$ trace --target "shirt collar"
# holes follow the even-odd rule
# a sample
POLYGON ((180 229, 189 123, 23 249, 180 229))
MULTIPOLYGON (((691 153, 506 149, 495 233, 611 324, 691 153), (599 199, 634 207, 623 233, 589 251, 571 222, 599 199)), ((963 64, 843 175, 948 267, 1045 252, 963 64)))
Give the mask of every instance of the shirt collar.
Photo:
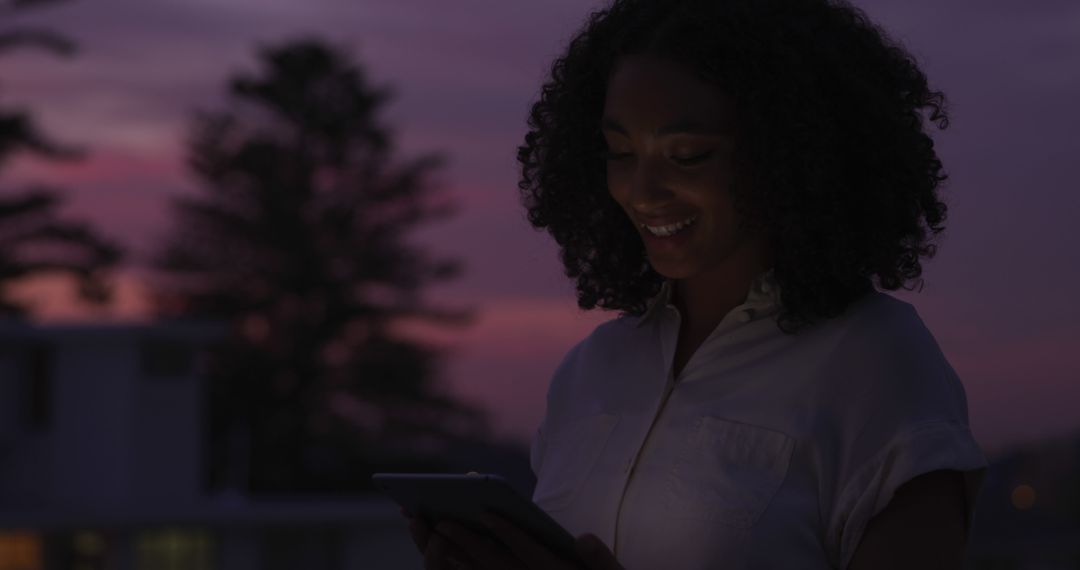
MULTIPOLYGON (((753 279, 750 285, 746 301, 738 307, 754 308, 756 314, 763 314, 767 309, 776 308, 779 304, 779 285, 775 278, 774 268, 770 268, 753 279)), ((652 319, 665 308, 669 306, 674 307, 671 303, 671 298, 675 281, 666 277, 659 293, 649 300, 646 311, 638 320, 635 326, 639 327, 652 319)))

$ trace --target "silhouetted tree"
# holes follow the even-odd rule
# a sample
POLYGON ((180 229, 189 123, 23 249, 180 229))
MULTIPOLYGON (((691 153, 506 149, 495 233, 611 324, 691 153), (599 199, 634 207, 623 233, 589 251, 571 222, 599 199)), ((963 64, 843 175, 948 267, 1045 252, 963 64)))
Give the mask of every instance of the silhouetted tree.
POLYGON ((366 490, 371 469, 398 468, 459 438, 479 437, 488 430, 482 411, 437 394, 432 385, 442 356, 438 349, 395 335, 390 326, 406 317, 449 326, 464 326, 472 313, 424 307, 418 295, 426 284, 459 275, 458 261, 434 261, 402 242, 402 234, 420 222, 452 215, 452 206, 428 204, 431 189, 424 177, 444 161, 432 154, 393 167, 391 137, 375 116, 391 92, 369 88, 362 72, 342 53, 311 38, 261 50, 262 76, 240 75, 231 80, 232 107, 227 111, 198 113, 190 142, 190 164, 201 183, 200 195, 175 199, 176 229, 154 262, 161 276, 154 304, 162 317, 213 317, 231 322, 236 334, 209 359, 210 389, 211 488, 228 484, 230 460, 249 447, 246 484, 251 492, 366 490))
MULTIPOLYGON (((0 317, 24 317, 30 308, 8 297, 6 289, 17 280, 35 275, 53 272, 72 275, 77 279, 79 297, 97 305, 110 299, 110 290, 105 280, 105 272, 120 261, 122 254, 117 246, 101 238, 85 223, 59 219, 58 209, 62 201, 60 189, 37 185, 14 190, 0 187, 0 317)), ((50 160, 75 160, 84 155, 82 151, 54 143, 42 134, 27 111, 0 107, 0 168, 6 165, 13 155, 22 152, 29 152, 50 160)), ((43 49, 61 56, 71 56, 75 51, 75 45, 63 37, 47 30, 23 27, 9 27, 0 31, 0 55, 18 48, 31 47, 43 49)), ((0 22, 23 10, 54 2, 56 0, 13 0, 0 5, 0 22)))

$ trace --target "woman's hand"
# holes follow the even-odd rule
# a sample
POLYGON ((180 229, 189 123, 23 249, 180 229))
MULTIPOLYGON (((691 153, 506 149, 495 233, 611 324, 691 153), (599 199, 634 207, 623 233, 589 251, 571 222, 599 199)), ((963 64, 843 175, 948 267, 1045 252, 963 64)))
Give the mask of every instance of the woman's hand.
MULTIPOLYGON (((424 556, 426 570, 577 570, 581 567, 557 557, 554 553, 538 543, 528 534, 515 525, 492 513, 484 515, 483 520, 490 530, 501 540, 501 544, 450 521, 442 521, 432 529, 420 519, 402 509, 402 514, 409 519, 410 532, 419 550, 424 556)), ((583 534, 577 538, 576 546, 580 556, 586 563, 586 570, 624 570, 610 550, 599 538, 591 534, 583 534)))

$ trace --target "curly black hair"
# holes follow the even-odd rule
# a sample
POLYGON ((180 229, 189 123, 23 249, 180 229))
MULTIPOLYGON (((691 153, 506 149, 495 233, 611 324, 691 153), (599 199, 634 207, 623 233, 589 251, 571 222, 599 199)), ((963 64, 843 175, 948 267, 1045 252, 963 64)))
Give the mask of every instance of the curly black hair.
POLYGON ((934 237, 942 231, 947 208, 937 197, 937 188, 946 179, 919 110, 928 107, 940 130, 948 127, 944 94, 930 89, 913 56, 856 8, 842 0, 617 0, 591 15, 550 69, 550 77, 530 112, 525 143, 516 150, 522 173, 518 185, 529 223, 537 229, 547 228, 560 247, 566 275, 576 279, 578 307, 621 310, 623 315, 641 316, 665 279, 649 265, 640 235, 606 188, 605 141, 599 127, 609 77, 621 56, 646 54, 689 65, 699 79, 722 87, 735 102, 737 144, 733 160, 741 183, 732 188, 735 209, 746 232, 763 232, 771 252, 781 294, 777 325, 791 335, 823 318, 839 316, 852 303, 873 290, 873 275, 882 289, 895 290, 915 279, 922 290, 920 256, 933 257, 937 252, 921 222, 924 218, 934 237))

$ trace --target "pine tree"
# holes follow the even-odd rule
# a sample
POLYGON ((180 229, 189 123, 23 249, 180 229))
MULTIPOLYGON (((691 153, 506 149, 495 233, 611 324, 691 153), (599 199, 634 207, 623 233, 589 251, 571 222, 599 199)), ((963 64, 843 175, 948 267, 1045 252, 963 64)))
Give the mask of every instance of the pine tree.
POLYGON ((384 467, 403 468, 430 449, 431 457, 414 468, 438 468, 438 450, 461 438, 480 438, 489 427, 482 411, 436 393, 434 382, 443 355, 438 348, 395 335, 391 327, 405 317, 457 328, 471 322, 471 311, 426 307, 418 295, 427 284, 456 277, 462 269, 458 261, 433 260, 401 240, 410 226, 453 214, 452 204, 431 205, 426 175, 444 162, 440 155, 428 155, 395 166, 391 133, 377 121, 377 113, 392 93, 368 86, 364 73, 340 51, 312 38, 262 50, 262 75, 239 74, 230 81, 231 108, 197 114, 191 135, 189 164, 202 184, 200 194, 174 200, 177 226, 154 262, 161 277, 154 303, 161 317, 210 317, 230 322, 234 334, 209 360, 213 489, 231 484, 237 455, 247 447, 250 457, 242 487, 253 493, 366 490, 370 472, 384 467))
MULTIPOLYGON (((20 301, 12 298, 6 293, 11 284, 24 278, 51 273, 67 274, 76 278, 80 299, 96 304, 109 302, 111 292, 106 280, 106 272, 122 259, 120 247, 98 236, 87 223, 61 219, 58 208, 62 205, 62 191, 56 188, 33 184, 19 189, 0 188, 0 317, 23 318, 33 309, 20 301)), ((49 160, 76 160, 85 155, 83 151, 55 143, 41 133, 28 111, 0 106, 0 169, 19 153, 30 153, 49 160)), ((69 40, 48 30, 16 26, 0 30, 0 55, 22 48, 40 48, 61 56, 73 56, 76 48, 69 40)), ((0 22, 20 12, 49 3, 45 0, 12 0, 0 6, 0 22)))

